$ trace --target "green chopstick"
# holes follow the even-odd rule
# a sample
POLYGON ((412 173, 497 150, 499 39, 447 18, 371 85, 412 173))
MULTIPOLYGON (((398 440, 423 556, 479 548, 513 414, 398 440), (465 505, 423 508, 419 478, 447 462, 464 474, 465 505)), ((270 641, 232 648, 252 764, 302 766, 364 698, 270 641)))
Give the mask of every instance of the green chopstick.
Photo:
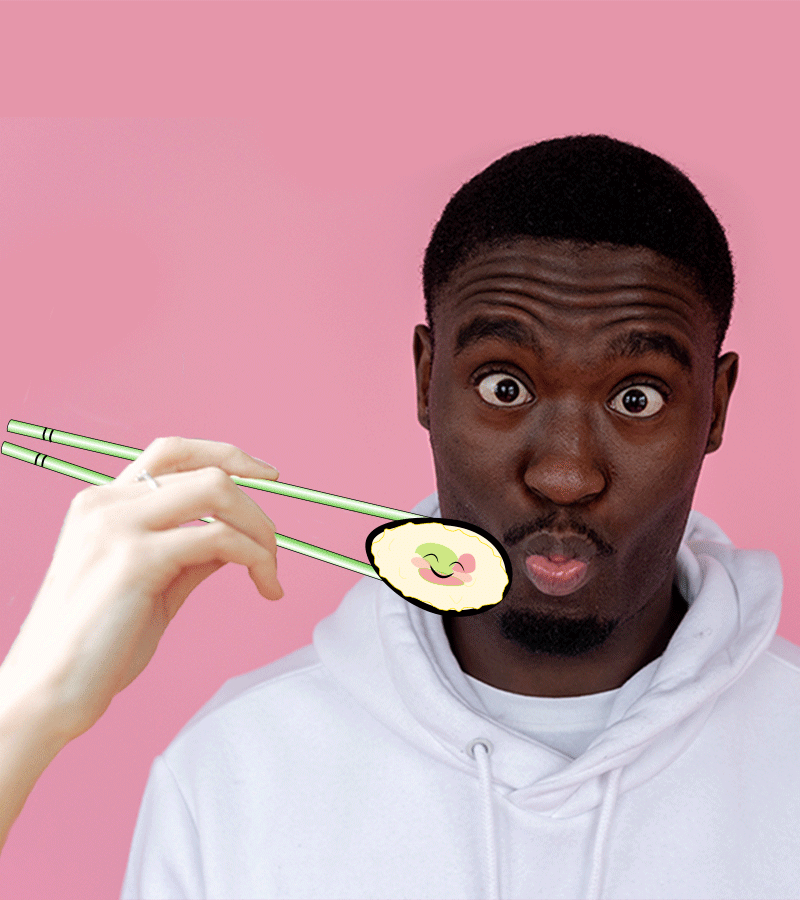
MULTIPOLYGON (((392 520, 423 518, 419 515, 301 487, 259 479, 231 477, 232 481, 241 486, 248 487, 392 520)), ((142 453, 139 449, 60 431, 11 419, 8 424, 9 432, 134 461, 142 453)), ((4 441, 0 447, 1 454, 95 485, 101 485, 113 481, 113 477, 4 441)), ((379 576, 371 565, 290 537, 276 533, 277 546, 380 580, 379 576)), ((200 521, 213 522, 213 518, 204 518, 200 521)))
MULTIPOLYGON (((3 442, 0 448, 1 454, 95 485, 107 484, 115 479, 111 476, 101 473, 7 442, 3 442)), ((374 569, 368 564, 290 537, 276 533, 277 546, 353 571, 361 575, 372 577, 380 580, 374 569)), ((212 518, 202 517, 200 521, 211 523, 216 521, 212 518)))
MULTIPOLYGON (((421 517, 415 514, 302 487, 259 479, 230 477, 238 485, 309 501, 385 519, 397 520, 421 517)), ((60 431, 11 419, 8 424, 8 432, 129 460, 135 460, 143 451, 139 449, 60 431)))

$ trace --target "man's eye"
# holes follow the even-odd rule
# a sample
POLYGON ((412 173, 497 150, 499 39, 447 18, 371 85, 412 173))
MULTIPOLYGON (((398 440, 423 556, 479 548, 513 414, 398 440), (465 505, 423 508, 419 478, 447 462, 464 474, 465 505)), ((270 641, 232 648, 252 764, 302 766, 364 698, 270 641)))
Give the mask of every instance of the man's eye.
POLYGON ((665 399, 660 391, 650 385, 637 385, 624 388, 614 397, 609 405, 612 409, 625 415, 641 418, 651 417, 660 411, 665 404, 665 399))
POLYGON ((528 390, 517 378, 506 373, 490 373, 479 380, 478 391, 483 400, 493 405, 518 406, 532 399, 528 390))

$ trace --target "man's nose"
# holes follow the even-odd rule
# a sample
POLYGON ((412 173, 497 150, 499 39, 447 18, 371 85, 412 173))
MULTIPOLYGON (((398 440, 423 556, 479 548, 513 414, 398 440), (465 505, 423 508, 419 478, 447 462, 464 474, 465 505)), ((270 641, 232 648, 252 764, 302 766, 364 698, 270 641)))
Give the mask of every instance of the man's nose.
POLYGON ((578 409, 569 409, 562 407, 558 410, 552 410, 547 422, 540 421, 531 435, 527 451, 528 455, 524 476, 525 485, 541 498, 557 505, 564 506, 589 502, 604 491, 607 485, 607 479, 604 473, 597 436, 587 416, 578 409))

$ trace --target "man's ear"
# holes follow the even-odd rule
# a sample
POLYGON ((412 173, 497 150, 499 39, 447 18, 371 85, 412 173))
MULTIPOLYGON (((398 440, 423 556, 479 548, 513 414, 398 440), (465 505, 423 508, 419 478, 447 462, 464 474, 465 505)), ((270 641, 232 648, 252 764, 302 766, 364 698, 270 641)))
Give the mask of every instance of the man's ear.
POLYGON ((716 368, 714 390, 713 417, 707 443, 706 454, 713 452, 719 448, 722 442, 723 432, 729 401, 738 376, 738 366, 739 358, 736 353, 730 352, 724 355, 717 361, 716 368))
POLYGON ((413 350, 417 390, 417 409, 418 421, 425 429, 429 430, 428 402, 432 357, 432 336, 427 326, 420 324, 415 327, 413 343, 413 350))

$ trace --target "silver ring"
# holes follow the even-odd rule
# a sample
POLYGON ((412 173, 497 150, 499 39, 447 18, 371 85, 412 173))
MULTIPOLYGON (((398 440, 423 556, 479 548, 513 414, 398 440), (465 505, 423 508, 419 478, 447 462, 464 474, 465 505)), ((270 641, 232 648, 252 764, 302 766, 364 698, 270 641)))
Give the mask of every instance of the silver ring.
POLYGON ((135 481, 146 481, 151 489, 156 490, 161 486, 158 483, 150 474, 146 469, 142 469, 135 477, 135 481))

